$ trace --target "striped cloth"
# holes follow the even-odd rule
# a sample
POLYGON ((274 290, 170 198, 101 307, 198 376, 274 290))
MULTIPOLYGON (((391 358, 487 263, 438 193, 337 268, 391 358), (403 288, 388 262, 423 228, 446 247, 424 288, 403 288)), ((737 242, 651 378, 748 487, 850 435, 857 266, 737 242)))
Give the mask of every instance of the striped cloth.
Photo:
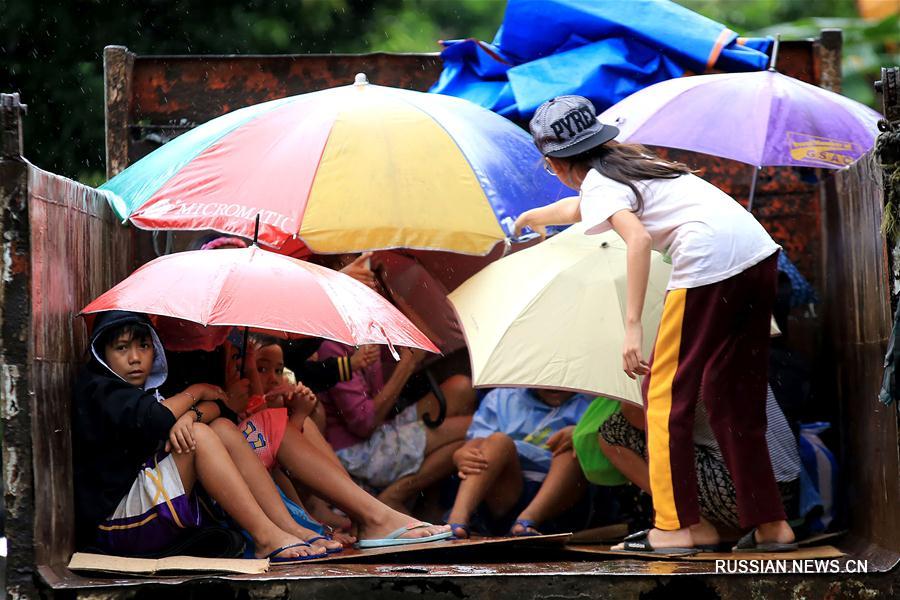
MULTIPOLYGON (((785 482, 792 481, 799 476, 801 465, 797 441, 789 426, 786 418, 778 405, 771 386, 767 386, 766 413, 767 420, 766 439, 773 470, 777 482, 785 482)), ((709 417, 702 399, 697 404, 694 423, 694 442, 709 449, 716 458, 724 463, 724 459, 714 435, 709 425, 709 417)))

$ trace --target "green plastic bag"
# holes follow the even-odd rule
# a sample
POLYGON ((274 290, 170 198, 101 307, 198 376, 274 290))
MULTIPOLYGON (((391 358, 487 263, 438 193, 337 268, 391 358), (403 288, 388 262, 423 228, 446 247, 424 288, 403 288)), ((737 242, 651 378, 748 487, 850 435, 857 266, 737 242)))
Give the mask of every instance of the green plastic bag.
POLYGON ((620 411, 620 402, 603 397, 597 397, 587 409, 573 431, 573 444, 578 460, 585 475, 589 482, 600 485, 609 486, 623 485, 629 481, 610 463, 599 446, 598 433, 601 425, 610 417, 620 411))

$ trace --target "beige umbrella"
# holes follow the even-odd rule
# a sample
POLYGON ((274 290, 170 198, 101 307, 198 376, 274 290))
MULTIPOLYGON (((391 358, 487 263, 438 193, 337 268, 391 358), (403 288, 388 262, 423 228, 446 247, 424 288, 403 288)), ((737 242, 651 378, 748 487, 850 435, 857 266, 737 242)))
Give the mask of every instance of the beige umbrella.
MULTIPOLYGON (((469 347, 475 387, 518 386, 564 389, 595 394, 642 404, 639 382, 630 379, 622 370, 622 351, 626 302, 626 245, 615 232, 587 236, 583 225, 577 224, 540 244, 494 262, 461 285, 449 298, 457 312, 469 347)), ((648 359, 656 336, 671 268, 659 253, 653 251, 643 317, 644 357, 648 359)))

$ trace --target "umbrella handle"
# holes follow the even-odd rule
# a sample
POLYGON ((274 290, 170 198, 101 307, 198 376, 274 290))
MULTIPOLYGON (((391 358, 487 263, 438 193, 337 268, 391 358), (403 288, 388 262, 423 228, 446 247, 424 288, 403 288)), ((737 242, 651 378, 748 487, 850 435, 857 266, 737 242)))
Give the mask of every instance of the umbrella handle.
POLYGON ((425 373, 432 391, 438 402, 439 409, 437 418, 432 421, 430 413, 423 414, 422 419, 426 426, 433 429, 438 427, 446 420, 447 406, 447 401, 442 389, 436 378, 430 369, 424 369, 425 373))
POLYGON ((240 378, 244 379, 246 375, 247 358, 248 334, 249 328, 245 326, 244 330, 244 334, 242 342, 241 357, 241 367, 240 378))

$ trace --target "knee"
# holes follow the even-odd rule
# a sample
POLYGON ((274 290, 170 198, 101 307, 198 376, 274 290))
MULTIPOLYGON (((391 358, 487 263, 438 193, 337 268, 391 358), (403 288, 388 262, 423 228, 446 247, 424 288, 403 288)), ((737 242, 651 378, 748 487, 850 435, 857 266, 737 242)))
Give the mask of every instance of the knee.
POLYGON ((471 379, 465 375, 457 374, 448 378, 442 382, 441 387, 445 392, 461 394, 474 394, 471 379))
MULTIPOLYGON (((205 428, 214 433, 219 437, 230 435, 238 431, 236 425, 227 419, 219 417, 210 422, 208 426, 204 425, 205 428)), ((202 424, 199 423, 194 426, 200 425, 202 424)))
POLYGON ((210 426, 203 423, 198 422, 193 424, 192 433, 194 440, 198 447, 202 447, 213 442, 212 438, 217 437, 210 426))
POLYGON ((496 432, 485 438, 485 443, 495 449, 515 452, 515 443, 509 435, 501 432, 496 432))
POLYGON ((452 376, 444 381, 441 385, 441 387, 445 395, 454 397, 465 406, 468 412, 474 412, 474 406, 476 394, 472 386, 472 382, 470 378, 466 376, 457 374, 452 376))

